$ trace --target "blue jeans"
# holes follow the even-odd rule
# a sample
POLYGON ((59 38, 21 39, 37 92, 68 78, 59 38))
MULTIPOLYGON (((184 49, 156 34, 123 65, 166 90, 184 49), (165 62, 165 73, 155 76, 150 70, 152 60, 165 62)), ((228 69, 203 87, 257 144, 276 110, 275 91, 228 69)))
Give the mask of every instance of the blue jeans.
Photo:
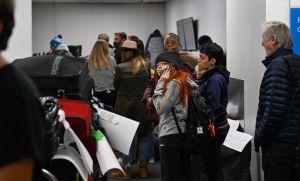
MULTIPOLYGON (((150 134, 149 132, 146 136, 142 137, 137 137, 137 149, 138 147, 137 153, 138 151, 137 161, 140 163, 147 163, 151 156, 151 145, 152 147, 151 141, 153 141, 151 132, 150 134)), ((129 155, 122 154, 123 164, 123 166, 128 167, 134 162, 134 151, 135 145, 134 142, 131 146, 129 153, 129 155)))

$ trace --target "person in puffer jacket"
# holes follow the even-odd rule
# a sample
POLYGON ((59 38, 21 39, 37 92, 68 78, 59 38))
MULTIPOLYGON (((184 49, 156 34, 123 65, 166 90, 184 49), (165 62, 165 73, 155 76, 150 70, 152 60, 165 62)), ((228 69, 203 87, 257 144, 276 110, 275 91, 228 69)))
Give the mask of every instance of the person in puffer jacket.
POLYGON ((262 149, 262 166, 264 173, 265 181, 292 181, 297 180, 295 177, 296 173, 295 169, 297 136, 297 123, 299 126, 300 118, 300 57, 294 54, 292 50, 292 42, 290 30, 284 23, 276 21, 272 21, 264 24, 262 36, 262 45, 265 49, 267 57, 261 62, 266 66, 266 70, 262 79, 259 95, 259 100, 254 141, 256 151, 259 151, 260 146, 262 149))

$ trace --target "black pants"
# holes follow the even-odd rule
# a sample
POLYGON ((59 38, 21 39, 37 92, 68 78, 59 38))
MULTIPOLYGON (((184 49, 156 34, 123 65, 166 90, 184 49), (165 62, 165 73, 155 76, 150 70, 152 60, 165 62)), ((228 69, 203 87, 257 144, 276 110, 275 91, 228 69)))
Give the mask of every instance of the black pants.
POLYGON ((182 140, 179 135, 170 135, 159 138, 160 159, 161 163, 161 181, 190 181, 191 179, 190 157, 191 156, 183 151, 182 140))
POLYGON ((207 148, 202 151, 200 155, 192 155, 192 160, 193 180, 200 180, 200 177, 204 177, 200 174, 201 167, 201 163, 200 162, 202 157, 202 159, 203 163, 206 175, 207 175, 208 181, 224 181, 222 167, 221 150, 221 146, 223 143, 227 134, 229 127, 222 130, 217 130, 216 133, 215 137, 208 143, 207 148))
POLYGON ((296 144, 292 144, 278 141, 272 141, 272 142, 262 145, 262 166, 263 168, 265 181, 296 181, 296 177, 295 179, 296 173, 295 167, 296 153, 296 144))
POLYGON ((94 95, 96 97, 103 103, 107 106, 111 106, 112 110, 114 108, 116 97, 116 92, 113 90, 108 91, 110 92, 105 91, 99 92, 95 92, 94 95))

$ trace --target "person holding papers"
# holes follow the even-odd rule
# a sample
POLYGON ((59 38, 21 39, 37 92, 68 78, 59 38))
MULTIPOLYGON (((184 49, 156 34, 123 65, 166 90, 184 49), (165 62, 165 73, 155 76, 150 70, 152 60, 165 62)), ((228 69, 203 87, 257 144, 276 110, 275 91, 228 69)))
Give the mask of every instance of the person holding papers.
POLYGON ((160 157, 161 165, 161 181, 184 181, 191 180, 190 155, 184 151, 181 136, 178 129, 173 115, 171 109, 173 109, 175 113, 174 114, 177 118, 179 126, 183 134, 185 133, 185 119, 187 119, 187 105, 188 97, 192 92, 197 92, 197 87, 196 83, 192 81, 191 75, 185 72, 179 70, 179 55, 172 52, 164 52, 157 57, 155 65, 156 69, 154 76, 159 78, 155 90, 154 89, 153 102, 155 108, 160 117, 159 125, 155 128, 155 132, 158 136, 159 140, 160 157))

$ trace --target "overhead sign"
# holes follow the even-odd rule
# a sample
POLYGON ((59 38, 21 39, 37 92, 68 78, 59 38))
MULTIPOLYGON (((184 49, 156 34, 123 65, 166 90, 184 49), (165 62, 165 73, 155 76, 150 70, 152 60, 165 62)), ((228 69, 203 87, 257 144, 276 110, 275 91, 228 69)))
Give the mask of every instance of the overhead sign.
POLYGON ((292 35, 293 43, 293 47, 294 53, 300 55, 300 0, 291 0, 290 3, 291 3, 290 14, 290 27, 292 35))
POLYGON ((300 8, 291 8, 290 11, 290 27, 292 35, 293 43, 293 49, 296 54, 300 55, 300 8))

